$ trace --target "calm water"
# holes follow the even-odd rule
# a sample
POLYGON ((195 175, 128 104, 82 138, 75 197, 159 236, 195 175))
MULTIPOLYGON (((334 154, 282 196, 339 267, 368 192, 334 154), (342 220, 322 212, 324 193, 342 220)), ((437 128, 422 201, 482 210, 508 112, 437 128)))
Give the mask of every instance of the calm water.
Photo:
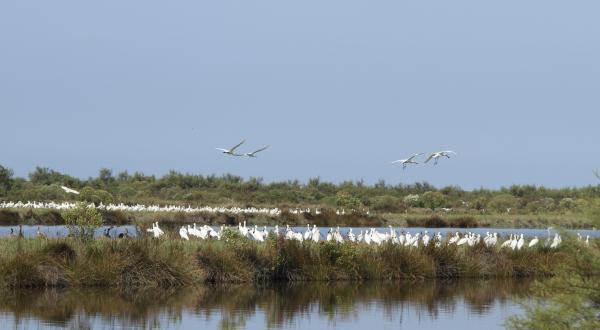
POLYGON ((50 328, 136 329, 141 328, 180 329, 198 328, 213 329, 219 328, 228 329, 315 329, 328 328, 351 329, 440 329, 500 329, 508 316, 522 313, 514 301, 520 297, 526 297, 530 282, 522 280, 472 280, 456 282, 390 283, 383 282, 351 283, 306 283, 260 287, 249 285, 207 286, 168 291, 124 292, 95 289, 75 290, 20 290, 2 294, 0 301, 0 320, 3 328, 31 329, 50 328))

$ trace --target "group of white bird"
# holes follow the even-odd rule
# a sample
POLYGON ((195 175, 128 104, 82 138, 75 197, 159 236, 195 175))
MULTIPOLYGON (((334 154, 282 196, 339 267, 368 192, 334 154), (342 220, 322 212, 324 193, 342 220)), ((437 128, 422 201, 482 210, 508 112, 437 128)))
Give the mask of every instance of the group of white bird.
POLYGON ((256 158, 256 154, 267 149, 270 145, 267 145, 259 149, 255 150, 251 152, 241 154, 237 153, 236 154, 236 149, 240 147, 241 145, 245 143, 245 140, 242 140, 241 142, 234 146, 228 149, 222 148, 215 148, 225 154, 232 156, 246 156, 252 158, 256 158))
MULTIPOLYGON (((452 154, 456 155, 456 152, 449 150, 442 151, 438 151, 431 153, 428 157, 423 163, 427 163, 433 159, 434 161, 434 165, 437 165, 440 158, 444 157, 451 158, 450 155, 452 154)), ((406 169, 407 166, 411 164, 419 164, 415 159, 419 156, 425 153, 416 153, 409 157, 410 158, 397 160, 390 162, 393 164, 397 163, 401 164, 403 169, 406 169)))
MULTIPOLYGON (((482 242, 488 248, 498 246, 499 240, 498 233, 486 232, 485 236, 470 232, 462 234, 458 232, 448 235, 445 240, 441 232, 430 235, 427 230, 413 234, 408 231, 401 230, 400 234, 390 225, 389 231, 379 232, 375 227, 360 231, 357 236, 350 227, 346 234, 342 234, 340 227, 335 228, 329 228, 323 240, 328 242, 332 241, 339 243, 350 242, 380 245, 387 242, 397 245, 408 247, 427 246, 432 243, 436 248, 445 245, 467 246, 472 247, 482 242)), ((245 221, 237 225, 237 230, 241 236, 259 242, 264 242, 270 235, 281 236, 288 240, 307 241, 318 242, 322 240, 320 229, 315 225, 307 225, 306 230, 296 232, 288 225, 282 231, 277 224, 271 231, 265 225, 262 230, 256 225, 248 227, 245 221)), ((179 235, 184 240, 189 240, 193 238, 204 239, 214 239, 221 240, 224 230, 235 230, 222 225, 218 231, 207 225, 198 228, 196 224, 179 227, 179 235)), ((511 234, 508 239, 499 244, 500 249, 507 248, 513 250, 520 250, 524 248, 534 248, 541 240, 536 236, 527 242, 523 234, 511 234)), ((544 246, 553 249, 558 248, 562 241, 561 236, 556 232, 553 237, 549 231, 544 246)), ((155 222, 147 231, 153 234, 154 238, 160 238, 164 233, 155 222)), ((589 246, 589 234, 583 242, 589 246)), ((583 237, 578 233, 578 240, 583 241, 583 237)))
MULTIPOLYGON (((249 207, 245 208, 233 207, 229 208, 225 207, 214 207, 208 206, 198 207, 170 205, 161 206, 159 205, 149 205, 147 206, 142 204, 128 205, 122 203, 116 204, 90 203, 86 206, 89 208, 95 208, 99 210, 114 211, 141 212, 173 212, 196 213, 226 214, 233 215, 239 214, 254 215, 260 214, 275 217, 281 215, 281 210, 277 208, 261 208, 249 207)), ((63 202, 59 203, 51 202, 42 202, 30 201, 24 202, 20 201, 16 202, 5 201, 0 203, 0 209, 20 208, 49 209, 63 210, 76 208, 79 204, 72 202, 63 202)))
MULTIPOLYGON (((87 208, 95 208, 99 210, 112 211, 139 212, 153 212, 157 213, 164 212, 203 213, 237 215, 266 215, 272 217, 280 216, 283 210, 276 208, 264 208, 248 207, 244 208, 234 207, 215 207, 207 206, 197 207, 173 205, 149 205, 147 206, 142 204, 128 205, 121 203, 118 204, 88 203, 87 208)), ((5 201, 0 203, 0 209, 17 209, 22 208, 63 210, 76 208, 78 204, 74 202, 63 202, 59 203, 53 202, 45 202, 29 201, 25 202, 19 201, 17 202, 5 201)), ((286 210, 290 213, 298 215, 305 214, 321 215, 323 211, 318 208, 290 208, 286 210)), ((335 210, 336 215, 344 215, 358 212, 370 215, 369 209, 353 210, 355 209, 347 210, 343 208, 335 210)))
MULTIPOLYGON (((198 228, 194 222, 193 226, 189 225, 180 227, 179 232, 180 237, 185 240, 190 240, 190 238, 206 239, 211 238, 220 240, 222 234, 224 230, 224 226, 222 225, 219 231, 215 231, 211 226, 205 225, 199 228, 198 228)), ((154 235, 157 239, 159 236, 154 235)))

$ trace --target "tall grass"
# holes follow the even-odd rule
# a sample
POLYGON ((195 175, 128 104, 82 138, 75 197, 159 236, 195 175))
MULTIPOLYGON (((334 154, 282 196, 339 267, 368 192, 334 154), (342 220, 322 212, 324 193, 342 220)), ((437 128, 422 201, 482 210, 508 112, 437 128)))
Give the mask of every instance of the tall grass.
POLYGON ((474 247, 451 246, 410 248, 389 244, 378 246, 348 243, 338 244, 333 242, 303 243, 272 237, 265 243, 257 243, 241 237, 235 232, 227 231, 222 241, 183 241, 172 239, 99 239, 87 242, 71 239, 24 239, 6 238, 0 239, 0 285, 8 287, 59 287, 64 286, 87 287, 133 287, 137 288, 176 287, 205 282, 331 281, 340 280, 367 280, 374 279, 397 280, 436 278, 492 278, 552 276, 561 265, 567 264, 585 268, 585 263, 579 261, 580 249, 598 249, 597 243, 588 248, 573 240, 565 241, 559 249, 534 248, 517 251, 488 248, 482 244, 474 247))

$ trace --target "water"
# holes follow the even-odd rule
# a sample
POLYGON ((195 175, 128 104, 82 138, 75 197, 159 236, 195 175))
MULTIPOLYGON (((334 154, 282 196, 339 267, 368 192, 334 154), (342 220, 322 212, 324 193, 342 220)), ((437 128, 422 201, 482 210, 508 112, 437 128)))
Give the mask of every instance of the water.
POLYGON ((518 297, 526 297, 530 283, 526 280, 468 280, 470 281, 406 283, 370 282, 362 283, 336 282, 302 283, 259 287, 250 285, 205 286, 168 291, 123 292, 99 289, 75 289, 19 290, 6 293, 0 297, 0 321, 4 328, 30 329, 41 328, 108 328, 131 329, 145 328, 176 329, 200 328, 295 329, 322 328, 357 329, 440 329, 501 329, 507 317, 523 313, 515 301, 518 297))
MULTIPOLYGON (((398 235, 402 229, 413 234, 428 231, 430 236, 434 233, 440 232, 445 238, 449 234, 471 232, 484 236, 488 232, 492 233, 497 232, 501 237, 506 237, 512 234, 524 234, 525 237, 535 237, 544 238, 548 236, 549 231, 545 229, 519 228, 432 228, 412 227, 406 228, 394 227, 398 235)), ((60 225, 40 226, 35 225, 33 226, 23 226, 23 232, 25 237, 35 237, 39 227, 39 231, 48 237, 64 237, 68 235, 68 229, 64 226, 60 225)), ((131 224, 126 226, 116 226, 111 229, 111 236, 115 237, 122 233, 127 232, 131 236, 138 236, 137 228, 131 224)), ((588 235, 592 238, 596 238, 600 237, 600 230, 567 230, 573 234, 579 233, 584 238, 588 235)), ((18 233, 19 226, 0 226, 0 237, 11 235, 11 228, 14 234, 18 233)), ((159 225, 166 231, 171 231, 177 234, 181 224, 168 223, 159 225)), ((95 233, 96 236, 102 236, 109 226, 104 226, 97 229, 95 233)), ((328 227, 320 227, 321 238, 324 239, 329 229, 328 227)), ((363 227, 353 227, 352 229, 355 235, 359 234, 361 230, 370 229, 363 227)), ((306 227, 291 227, 294 231, 302 233, 306 232, 306 227)), ((389 227, 381 227, 376 229, 381 233, 389 233, 389 227)), ((346 236, 350 227, 340 227, 342 234, 346 236)), ((280 226, 280 233, 285 233, 285 226, 280 226)), ((220 226, 213 226, 214 230, 219 230, 220 226)), ((549 234, 554 235, 555 230, 551 230, 549 234)), ((268 230, 272 230, 273 227, 266 226, 268 230)), ((263 229, 265 227, 260 225, 259 229, 263 229)))

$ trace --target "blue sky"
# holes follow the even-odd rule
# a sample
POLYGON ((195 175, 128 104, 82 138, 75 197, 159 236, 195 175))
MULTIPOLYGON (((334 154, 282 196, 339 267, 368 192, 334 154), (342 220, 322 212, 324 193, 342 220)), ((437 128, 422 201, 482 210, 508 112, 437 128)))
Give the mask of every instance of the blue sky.
POLYGON ((22 1, 0 3, 0 162, 23 177, 36 166, 45 166, 80 177, 94 176, 101 167, 160 175, 173 170, 204 174, 228 173, 262 177, 267 181, 320 177, 327 181, 360 180, 371 183, 383 178, 389 183, 427 181, 437 186, 459 185, 466 189, 526 183, 556 187, 596 184, 590 171, 600 167, 599 139, 600 107, 600 1, 525 1, 303 1, 108 1, 97 2, 65 1, 22 1), (454 149, 459 155, 436 166, 419 166, 404 170, 388 163, 416 152, 428 152, 440 149, 454 149), (232 145, 245 138, 245 151, 269 143, 272 147, 255 159, 229 158, 213 149, 232 145))

